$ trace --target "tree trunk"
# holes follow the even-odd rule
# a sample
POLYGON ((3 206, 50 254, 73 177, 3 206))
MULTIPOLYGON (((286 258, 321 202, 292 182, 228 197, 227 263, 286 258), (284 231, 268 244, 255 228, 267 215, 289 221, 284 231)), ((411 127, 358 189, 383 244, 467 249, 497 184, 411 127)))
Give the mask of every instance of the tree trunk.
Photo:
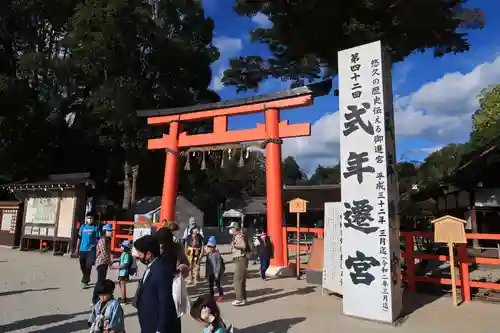
POLYGON ((137 184, 137 180, 139 169, 139 165, 136 165, 132 166, 132 180, 131 199, 131 203, 133 206, 136 202, 136 196, 137 184))
POLYGON ((130 208, 131 198, 131 168, 128 162, 129 161, 125 161, 124 168, 124 172, 123 193, 123 201, 122 206, 123 210, 127 210, 130 208))

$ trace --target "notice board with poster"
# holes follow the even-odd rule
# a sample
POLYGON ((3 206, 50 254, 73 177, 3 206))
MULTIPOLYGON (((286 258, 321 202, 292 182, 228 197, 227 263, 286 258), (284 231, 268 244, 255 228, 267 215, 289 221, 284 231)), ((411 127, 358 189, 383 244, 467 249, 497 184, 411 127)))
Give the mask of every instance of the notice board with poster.
POLYGON ((342 204, 339 202, 329 202, 324 205, 325 222, 324 227, 324 244, 323 275, 322 288, 326 289, 337 294, 342 295, 342 278, 343 274, 342 269, 342 255, 341 251, 342 239, 342 204))

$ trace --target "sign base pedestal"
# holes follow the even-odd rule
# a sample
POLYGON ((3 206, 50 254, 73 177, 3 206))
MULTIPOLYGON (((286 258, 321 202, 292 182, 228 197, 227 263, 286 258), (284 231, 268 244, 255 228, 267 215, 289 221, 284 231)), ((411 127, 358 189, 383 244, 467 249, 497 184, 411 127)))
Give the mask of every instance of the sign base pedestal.
POLYGON ((271 266, 266 270, 266 277, 274 278, 287 277, 292 277, 296 274, 293 268, 289 267, 271 266))

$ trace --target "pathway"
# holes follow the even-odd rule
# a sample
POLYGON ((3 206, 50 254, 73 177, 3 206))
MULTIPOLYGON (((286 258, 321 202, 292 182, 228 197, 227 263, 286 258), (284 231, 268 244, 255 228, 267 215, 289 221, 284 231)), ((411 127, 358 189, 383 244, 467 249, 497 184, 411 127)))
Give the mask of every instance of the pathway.
MULTIPOLYGON (((351 318, 341 315, 342 301, 334 296, 321 295, 320 289, 293 278, 263 282, 256 277, 257 266, 251 266, 251 278, 248 282, 249 306, 238 308, 232 307, 228 302, 221 305, 222 312, 227 321, 233 323, 241 333, 286 333, 316 333, 347 332, 351 333, 372 332, 419 333, 425 332, 482 333, 491 333, 498 332, 498 314, 500 309, 498 305, 475 302, 453 309, 450 298, 434 299, 430 297, 418 297, 418 301, 425 305, 412 313, 400 326, 396 327, 351 318)), ((90 308, 91 290, 80 290, 79 285, 80 274, 77 260, 64 257, 54 257, 50 254, 44 254, 0 248, 0 332, 5 333, 29 332, 34 333, 73 333, 88 332, 86 321, 90 308)), ((130 305, 125 306, 127 333, 139 333, 135 309, 130 305)), ((186 316, 183 320, 183 333, 200 332, 198 324, 186 316)), ((233 296, 227 280, 226 287, 229 299, 233 296)), ((203 292, 203 284, 196 290, 191 290, 192 294, 203 292)), ((129 294, 133 295, 135 284, 131 282, 129 294)), ((113 269, 111 276, 116 278, 117 271, 113 269)), ((233 265, 228 264, 228 271, 232 270, 233 265)))

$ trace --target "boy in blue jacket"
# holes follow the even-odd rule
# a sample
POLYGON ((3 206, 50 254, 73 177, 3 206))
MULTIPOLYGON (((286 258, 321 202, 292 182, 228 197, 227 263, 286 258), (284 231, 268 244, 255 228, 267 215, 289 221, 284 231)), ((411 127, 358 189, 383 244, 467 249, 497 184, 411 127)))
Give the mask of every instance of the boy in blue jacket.
POLYGON ((225 264, 222 256, 216 246, 216 238, 212 235, 208 240, 206 248, 207 255, 206 256, 206 275, 208 279, 209 285, 210 294, 213 298, 215 294, 214 287, 214 283, 217 288, 219 296, 217 300, 219 302, 223 302, 223 290, 221 286, 221 278, 223 277, 225 270, 225 264))

